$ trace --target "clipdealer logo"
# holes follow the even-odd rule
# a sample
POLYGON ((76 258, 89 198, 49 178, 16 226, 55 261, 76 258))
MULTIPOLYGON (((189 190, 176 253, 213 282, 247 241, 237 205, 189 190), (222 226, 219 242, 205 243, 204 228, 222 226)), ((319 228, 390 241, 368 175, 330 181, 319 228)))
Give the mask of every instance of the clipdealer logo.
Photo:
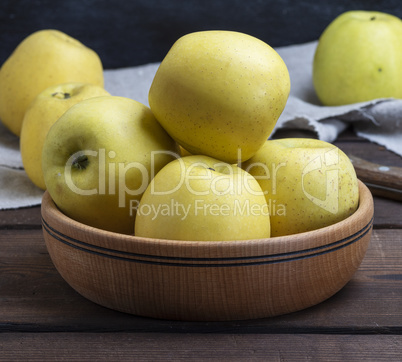
POLYGON ((321 155, 318 156, 308 163, 302 172, 301 181, 303 193, 313 203, 323 209, 333 214, 338 213, 339 205, 338 206, 339 196, 339 169, 333 166, 339 165, 339 149, 334 148, 321 155), (307 191, 305 185, 305 177, 311 173, 319 170, 323 170, 325 174, 326 185, 325 198, 323 199, 319 199, 307 191))
POLYGON ((154 204, 141 203, 137 200, 132 200, 130 208, 130 215, 134 209, 136 214, 149 217, 153 220, 160 216, 163 217, 176 217, 183 221, 190 215, 195 216, 217 216, 221 217, 228 216, 269 216, 270 212, 268 204, 255 204, 248 200, 244 200, 234 199, 232 203, 227 202, 222 204, 218 203, 209 203, 202 199, 197 198, 185 204, 172 198, 169 202, 154 204))
MULTIPOLYGON (((74 192, 83 196, 98 195, 118 195, 119 207, 127 207, 127 195, 135 196, 142 195, 155 175, 155 158, 160 154, 165 154, 181 162, 181 172, 179 184, 173 189, 160 192, 152 188, 152 194, 172 194, 184 185, 191 192, 198 196, 204 196, 207 192, 200 193, 192 189, 190 182, 192 178, 191 173, 192 168, 204 163, 200 162, 185 166, 179 154, 169 151, 155 151, 151 152, 150 170, 139 162, 110 162, 117 156, 113 150, 106 153, 106 149, 99 149, 99 151, 85 150, 77 152, 70 156, 65 166, 65 171, 64 175, 67 186, 74 192), (97 186, 89 189, 82 189, 74 183, 73 170, 80 158, 91 158, 94 163, 97 157, 98 179, 97 186), (126 183, 127 172, 134 169, 140 179, 136 189, 130 189, 126 183)), ((338 212, 339 180, 339 169, 335 166, 339 165, 339 153, 336 147, 311 160, 301 171, 301 186, 303 194, 314 204, 327 211, 334 214, 338 212), (324 200, 309 192, 306 186, 306 177, 317 171, 325 177, 326 187, 324 200)), ((245 171, 249 171, 254 167, 263 167, 265 175, 254 177, 258 179, 271 179, 271 190, 264 190, 264 194, 276 195, 281 185, 277 178, 280 172, 288 167, 287 163, 283 162, 278 165, 273 164, 271 173, 265 164, 257 163, 248 167, 245 171)), ((286 216, 286 205, 278 204, 267 197, 269 213, 281 216, 286 216)), ((220 179, 230 177, 230 166, 220 161, 219 166, 228 166, 229 174, 219 176, 212 180, 212 184, 210 192, 214 192, 214 186, 220 179)), ((199 201, 194 205, 194 210, 201 213, 201 206, 204 213, 207 207, 199 201)), ((130 200, 130 209, 139 209, 139 200, 130 200)), ((242 187, 250 188, 248 184, 244 179, 242 184, 237 186, 238 191, 242 187)), ((226 214, 229 205, 225 205, 219 214, 226 214)), ((178 205, 171 205, 171 210, 179 210, 178 205)), ((216 205, 210 208, 210 212, 216 213, 216 205)), ((240 205, 232 205, 232 209, 240 210, 240 205)), ((154 214, 162 211, 153 209, 154 214)), ((185 215, 187 209, 182 204, 185 215)), ((259 212, 264 214, 265 210, 259 212)))
POLYGON ((67 185, 73 192, 84 196, 88 196, 97 194, 102 195, 118 195, 118 207, 126 207, 126 195, 137 196, 144 193, 150 181, 155 175, 155 171, 156 157, 161 154, 167 155, 175 159, 181 158, 177 153, 165 150, 159 151, 152 151, 150 157, 150 170, 140 162, 109 162, 116 157, 116 152, 110 150, 107 154, 109 160, 106 159, 106 150, 102 148, 98 151, 90 150, 85 150, 79 151, 71 155, 67 161, 65 166, 64 173, 65 180, 67 185), (79 162, 80 159, 88 159, 89 157, 93 158, 92 163, 97 158, 98 175, 97 186, 91 189, 83 189, 77 186, 73 180, 73 170, 79 162), (140 183, 136 189, 131 189, 127 187, 126 176, 130 170, 134 170, 138 172, 140 183))

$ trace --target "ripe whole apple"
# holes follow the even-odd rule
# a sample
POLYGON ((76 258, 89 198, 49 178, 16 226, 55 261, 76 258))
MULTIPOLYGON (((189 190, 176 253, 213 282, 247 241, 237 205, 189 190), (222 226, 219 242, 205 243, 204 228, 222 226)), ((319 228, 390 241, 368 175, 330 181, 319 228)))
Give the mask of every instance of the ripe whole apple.
POLYGON ((26 110, 35 97, 49 86, 59 84, 71 82, 91 83, 103 87, 104 83, 102 63, 97 53, 77 40, 58 30, 46 29, 35 32, 23 40, 4 63, 0 70, 0 119, 9 130, 18 136, 20 135, 24 115, 26 110))
POLYGON ((240 240, 266 238, 270 237, 270 221, 267 204, 263 193, 257 181, 249 174, 238 167, 207 156, 199 155, 193 155, 177 159, 171 162, 160 171, 151 182, 137 206, 137 215, 135 225, 135 235, 144 237, 177 240, 211 241, 240 240))
POLYGON ((402 98, 402 21, 397 17, 386 13, 370 11, 348 11, 335 18, 322 33, 315 53, 313 65, 313 82, 318 97, 324 105, 333 106, 368 101, 373 99, 390 97, 402 98))
POLYGON ((263 144, 272 131, 286 104, 290 89, 290 81, 287 67, 277 52, 264 42, 247 34, 229 31, 202 31, 185 35, 175 42, 161 63, 156 73, 149 91, 149 105, 158 120, 167 131, 181 146, 192 154, 202 154, 231 163, 250 158, 263 144))
POLYGON ((242 164, 243 168, 256 178, 265 194, 270 211, 272 236, 280 236, 294 234, 313 230, 333 224, 348 217, 356 211, 359 201, 358 182, 354 167, 348 157, 337 147, 329 143, 314 139, 290 138, 288 139, 268 140, 260 150, 249 160, 242 164))
POLYGON ((58 85, 51 86, 42 91, 33 101, 28 108, 24 116, 22 126, 20 138, 20 148, 23 165, 26 172, 31 181, 37 186, 42 189, 46 189, 42 168, 42 151, 44 142, 47 134, 52 125, 60 118, 62 114, 66 111, 73 105, 85 99, 100 96, 110 95, 103 87, 91 84, 77 83, 66 83, 58 85))
POLYGON ((131 99, 114 96, 103 96, 86 99, 74 105, 65 112, 49 130, 44 143, 42 157, 42 165, 46 187, 51 197, 60 210, 69 217, 87 225, 115 232, 130 234, 134 233, 135 210, 131 209, 131 204, 139 200, 154 175, 165 165, 177 156, 177 145, 158 123, 148 107, 131 99))

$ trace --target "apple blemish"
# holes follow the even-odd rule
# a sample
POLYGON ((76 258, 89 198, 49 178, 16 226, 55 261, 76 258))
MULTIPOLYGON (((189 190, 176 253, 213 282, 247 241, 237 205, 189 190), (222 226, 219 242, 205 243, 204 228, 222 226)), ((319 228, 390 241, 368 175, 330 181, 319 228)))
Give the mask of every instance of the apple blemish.
POLYGON ((88 167, 89 163, 89 161, 87 155, 80 155, 75 159, 74 159, 72 163, 72 167, 78 170, 84 170, 88 167))
POLYGON ((60 92, 56 92, 52 94, 52 97, 60 99, 67 99, 71 98, 71 94, 70 93, 60 92))

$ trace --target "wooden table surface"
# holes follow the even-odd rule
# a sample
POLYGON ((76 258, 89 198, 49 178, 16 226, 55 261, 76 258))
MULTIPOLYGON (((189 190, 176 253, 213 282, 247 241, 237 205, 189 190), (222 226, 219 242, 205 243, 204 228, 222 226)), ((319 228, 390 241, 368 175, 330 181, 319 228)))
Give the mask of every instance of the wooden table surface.
MULTIPOLYGON (((299 312, 273 318, 242 321, 220 322, 183 322, 145 318, 113 311, 90 302, 78 294, 63 280, 54 267, 45 246, 41 228, 40 207, 0 211, 0 360, 105 360, 109 361, 130 360, 231 360, 250 361, 257 360, 282 361, 402 361, 402 202, 375 197, 375 214, 373 235, 366 255, 360 267, 350 282, 338 293, 323 303, 299 312)), ((350 132, 345 132, 335 144, 345 151, 370 161, 389 166, 402 166, 402 158, 377 145, 356 137, 350 132)))

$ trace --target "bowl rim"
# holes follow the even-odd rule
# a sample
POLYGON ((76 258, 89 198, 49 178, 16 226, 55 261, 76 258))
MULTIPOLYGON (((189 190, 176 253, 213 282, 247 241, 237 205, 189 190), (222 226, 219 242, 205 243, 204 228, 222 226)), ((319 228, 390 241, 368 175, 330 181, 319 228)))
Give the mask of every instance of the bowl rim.
MULTIPOLYGON (((84 224, 69 217, 60 211, 51 198, 50 194, 46 190, 43 196, 42 203, 42 222, 43 228, 49 228, 53 231, 58 231, 51 227, 48 220, 53 219, 58 219, 61 224, 65 223, 70 225, 72 228, 82 232, 95 234, 104 239, 114 239, 118 238, 120 242, 130 243, 134 242, 144 244, 148 247, 157 247, 162 244, 166 247, 174 247, 179 245, 183 248, 188 247, 194 248, 207 246, 211 248, 228 246, 233 248, 233 245, 250 245, 270 242, 271 246, 286 244, 291 245, 307 237, 310 239, 324 240, 322 245, 326 245, 325 240, 324 236, 328 234, 344 228, 349 230, 351 225, 359 224, 359 220, 368 214, 373 214, 373 200, 371 192, 363 182, 358 179, 359 189, 359 205, 356 211, 352 215, 345 219, 331 225, 310 231, 290 235, 273 237, 260 239, 213 241, 181 240, 158 239, 136 236, 132 234, 123 234, 111 231, 101 229, 84 224)), ((371 217, 367 224, 361 228, 366 230, 370 229, 373 223, 373 215, 371 217)), ((91 242, 86 240, 90 244, 91 242)))

